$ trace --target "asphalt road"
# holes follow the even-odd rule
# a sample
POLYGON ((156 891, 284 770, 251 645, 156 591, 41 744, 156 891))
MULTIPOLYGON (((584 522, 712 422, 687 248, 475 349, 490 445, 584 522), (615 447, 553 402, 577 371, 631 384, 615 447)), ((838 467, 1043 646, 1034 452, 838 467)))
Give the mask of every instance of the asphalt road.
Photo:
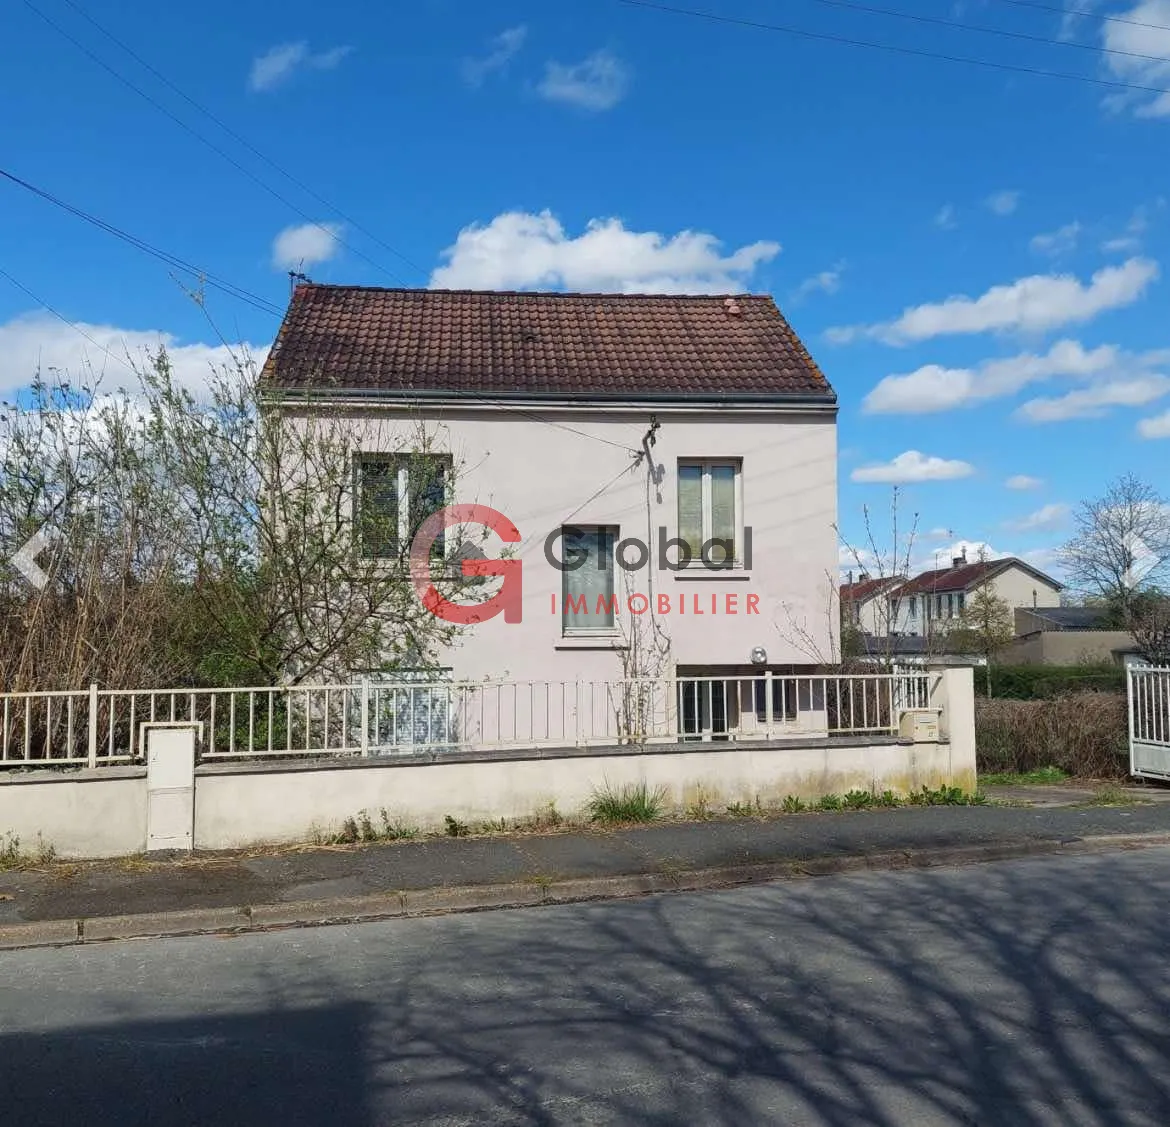
POLYGON ((708 893, 219 938, 153 940, 0 954, 0 1121, 17 1125, 368 1124, 880 1124, 1081 1125, 1170 1123, 1170 848, 1009 862, 951 870, 860 874, 708 893))

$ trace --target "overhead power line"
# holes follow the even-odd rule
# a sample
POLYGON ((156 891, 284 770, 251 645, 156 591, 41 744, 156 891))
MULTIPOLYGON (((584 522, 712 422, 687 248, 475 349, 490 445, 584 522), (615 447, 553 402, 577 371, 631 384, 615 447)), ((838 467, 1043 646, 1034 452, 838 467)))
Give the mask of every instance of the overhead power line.
POLYGON ((65 4, 76 12, 99 32, 178 96, 194 108, 255 156, 346 223, 420 274, 425 275, 426 271, 401 252, 354 219, 263 152, 211 111, 179 87, 161 71, 106 28, 73 0, 62 0, 65 4))
POLYGON ((401 276, 343 240, 335 231, 325 226, 219 146, 185 121, 93 52, 29 0, 24 0, 25 6, 97 65, 224 160, 271 196, 356 256, 402 285, 408 285, 401 276))
POLYGON ((962 21, 870 5, 850 0, 810 0, 821 5, 927 24, 1053 46, 1092 52, 1098 54, 1131 58, 1146 61, 1170 64, 1170 58, 1074 41, 1033 34, 1002 28, 967 23, 962 21))
POLYGON ((1138 20, 1125 16, 1110 14, 1083 8, 1066 8, 1041 2, 1041 0, 998 0, 998 2, 1050 12, 1062 15, 1129 25, 1154 30, 1170 31, 1170 25, 1156 24, 1138 20))
POLYGON ((49 203, 177 269, 194 277, 203 283, 266 313, 280 317, 283 313, 282 308, 265 298, 232 283, 153 245, 138 237, 100 218, 77 207, 5 169, 0 168, 0 177, 26 190, 49 203))
POLYGON ((819 32, 792 26, 758 21, 658 3, 647 0, 617 0, 623 5, 729 25, 789 35, 806 39, 874 49, 903 55, 964 64, 1002 71, 1090 84, 1101 87, 1157 94, 1170 94, 1170 88, 1153 86, 1050 70, 962 55, 955 55, 918 48, 863 39, 826 32, 819 32))
POLYGON ((138 374, 128 360, 98 342, 77 323, 72 321, 62 313, 46 302, 2 267, 0 267, 0 275, 17 289, 21 291, 36 304, 43 308, 53 316, 78 333, 96 348, 108 357, 116 360, 134 374, 138 374))

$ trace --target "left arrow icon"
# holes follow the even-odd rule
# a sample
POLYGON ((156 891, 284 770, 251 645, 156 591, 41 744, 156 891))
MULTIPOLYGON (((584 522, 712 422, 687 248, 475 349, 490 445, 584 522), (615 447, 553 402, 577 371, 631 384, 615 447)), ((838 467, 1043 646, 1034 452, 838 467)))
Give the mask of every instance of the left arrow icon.
POLYGON ((19 549, 11 557, 11 563, 30 584, 38 590, 42 590, 48 585, 50 575, 36 563, 36 557, 56 539, 56 532, 46 525, 40 529, 19 549))

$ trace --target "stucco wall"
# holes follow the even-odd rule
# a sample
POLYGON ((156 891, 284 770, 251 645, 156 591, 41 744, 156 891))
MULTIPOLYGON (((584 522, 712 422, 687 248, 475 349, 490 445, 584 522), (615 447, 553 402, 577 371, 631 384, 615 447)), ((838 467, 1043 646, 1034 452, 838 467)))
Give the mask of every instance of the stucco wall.
POLYGON ((1117 661, 1117 653, 1133 645, 1133 636, 1124 631, 1051 631, 1039 633, 1017 640, 1004 650, 998 659, 1004 663, 1070 665, 1090 663, 1110 664, 1117 661))
POLYGON ((1007 569, 992 581, 992 586, 996 595, 1006 601, 1010 607, 1056 607, 1060 605, 1060 592, 1018 567, 1013 567, 1007 569))
MULTIPOLYGON (((559 680, 621 677, 620 640, 563 638, 559 610, 563 576, 544 560, 544 538, 563 523, 618 525, 620 535, 649 540, 656 565, 658 528, 677 534, 676 468, 679 458, 742 458, 742 522, 752 528, 752 570, 721 574, 663 571, 654 566, 633 574, 632 590, 669 597, 672 613, 659 619, 672 640, 674 662, 691 665, 743 664, 757 645, 766 648, 769 665, 807 664, 830 659, 836 652, 836 426, 832 415, 788 412, 684 411, 667 408, 616 411, 532 409, 541 421, 499 408, 428 408, 405 419, 385 408, 355 407, 341 416, 352 431, 355 452, 397 449, 421 421, 433 435, 434 449, 449 453, 463 469, 456 500, 488 504, 510 517, 523 535, 523 622, 509 625, 501 616, 468 629, 448 660, 457 677, 559 680), (631 450, 638 450, 653 415, 660 423, 652 453, 662 475, 659 485, 649 487, 644 465, 634 468, 631 450), (759 614, 747 614, 749 594, 757 596, 759 614), (737 614, 726 613, 728 595, 736 595, 737 614), (685 595, 686 613, 676 610, 685 595)), ((496 556, 502 546, 493 538, 484 549, 496 556)))
POLYGON ((564 815, 581 814, 596 789, 644 782, 651 788, 664 788, 669 805, 679 811, 703 797, 714 807, 733 802, 776 804, 790 793, 811 801, 824 794, 860 789, 906 793, 923 785, 974 787, 974 755, 948 743, 914 744, 887 742, 846 744, 821 741, 815 746, 726 746, 721 749, 401 765, 282 770, 218 767, 197 777, 195 819, 196 847, 214 849, 258 843, 305 840, 312 830, 336 830, 344 819, 368 810, 377 825, 384 807, 389 817, 425 831, 443 829, 446 814, 469 823, 500 819, 521 819, 547 811, 550 802, 564 815))
POLYGON ((27 773, 0 775, 0 837, 9 833, 18 839, 22 851, 35 852, 39 836, 63 858, 98 858, 134 854, 146 849, 147 785, 145 769, 108 767, 92 771, 31 771, 27 773))

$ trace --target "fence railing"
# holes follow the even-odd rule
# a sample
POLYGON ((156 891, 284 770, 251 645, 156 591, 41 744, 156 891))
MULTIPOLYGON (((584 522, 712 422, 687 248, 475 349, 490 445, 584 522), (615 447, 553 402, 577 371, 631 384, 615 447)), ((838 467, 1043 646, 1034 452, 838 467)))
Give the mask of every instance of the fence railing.
POLYGON ((715 742, 803 735, 875 735, 896 733, 903 710, 928 706, 931 673, 907 671, 869 675, 773 675, 584 681, 508 681, 364 680, 358 683, 187 690, 105 690, 0 694, 0 767, 125 764, 142 759, 142 723, 201 722, 200 756, 204 761, 277 757, 410 755, 546 746, 578 747, 703 741, 715 742))
POLYGON ((1170 765, 1170 667, 1143 666, 1130 667, 1127 675, 1131 756, 1131 768, 1135 774, 1143 774, 1143 767, 1155 766, 1159 775, 1165 775, 1170 765), (1147 763, 1142 757, 1143 751, 1147 756, 1153 751, 1153 760, 1147 763))

